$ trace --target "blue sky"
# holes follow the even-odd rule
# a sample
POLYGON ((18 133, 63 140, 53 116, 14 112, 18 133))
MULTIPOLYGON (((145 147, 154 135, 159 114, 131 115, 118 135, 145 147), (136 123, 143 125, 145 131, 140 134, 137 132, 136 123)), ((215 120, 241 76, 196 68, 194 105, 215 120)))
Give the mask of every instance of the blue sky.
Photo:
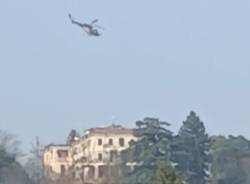
POLYGON ((39 135, 43 143, 56 142, 63 142, 71 128, 75 128, 80 131, 90 127, 109 125, 115 116, 115 122, 131 127, 137 119, 142 119, 146 116, 157 117, 172 123, 172 130, 176 131, 191 110, 195 111, 205 123, 208 132, 212 134, 243 134, 249 138, 250 126, 250 28, 249 23, 250 11, 250 2, 246 0, 191 0, 187 1, 183 0, 172 1, 166 0, 146 1, 139 0, 135 1, 131 0, 122 1, 110 0, 101 1, 97 0, 88 1, 82 0, 45 0, 41 1, 27 0, 6 0, 0 2, 0 52, 0 128, 8 130, 18 136, 26 147, 39 135), (67 16, 70 11, 77 20, 89 22, 95 18, 100 18, 100 23, 105 29, 102 37, 96 38, 85 37, 81 29, 70 23, 67 16))

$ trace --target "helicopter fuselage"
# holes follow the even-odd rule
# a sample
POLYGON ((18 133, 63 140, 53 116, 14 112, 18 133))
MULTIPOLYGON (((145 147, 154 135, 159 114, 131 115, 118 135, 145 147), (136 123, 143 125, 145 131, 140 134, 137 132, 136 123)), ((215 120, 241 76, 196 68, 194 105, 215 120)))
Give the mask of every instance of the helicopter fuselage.
POLYGON ((83 24, 82 29, 83 27, 83 29, 88 35, 95 36, 100 36, 100 34, 97 29, 94 29, 92 25, 87 24, 83 24))

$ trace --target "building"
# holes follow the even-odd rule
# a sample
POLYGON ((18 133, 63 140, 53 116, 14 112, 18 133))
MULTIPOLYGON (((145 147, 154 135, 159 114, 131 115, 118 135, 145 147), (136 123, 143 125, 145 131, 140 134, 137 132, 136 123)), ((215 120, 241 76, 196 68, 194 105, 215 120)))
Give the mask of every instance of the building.
POLYGON ((70 145, 57 145, 51 144, 47 146, 46 145, 43 155, 43 162, 45 174, 48 177, 52 179, 52 178, 56 178, 61 175, 65 175, 72 165, 73 162, 71 152, 70 145))
POLYGON ((73 138, 71 137, 66 145, 48 145, 45 149, 43 156, 45 173, 48 178, 52 179, 56 179, 63 176, 72 176, 77 180, 87 183, 99 183, 104 180, 107 175, 116 175, 118 171, 115 167, 119 159, 120 152, 125 149, 129 147, 130 141, 135 141, 136 139, 133 134, 132 129, 125 128, 121 126, 114 125, 102 128, 93 128, 88 130, 84 132, 83 136, 77 136, 74 134, 72 134, 73 138))

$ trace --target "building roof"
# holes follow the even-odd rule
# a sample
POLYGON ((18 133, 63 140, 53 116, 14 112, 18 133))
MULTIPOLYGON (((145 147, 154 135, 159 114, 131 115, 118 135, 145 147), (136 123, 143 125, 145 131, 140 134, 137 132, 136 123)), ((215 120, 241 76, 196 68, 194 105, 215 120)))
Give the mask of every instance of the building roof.
POLYGON ((113 125, 106 127, 102 127, 92 128, 86 131, 86 134, 132 134, 133 132, 133 130, 128 128, 123 127, 119 125, 114 125, 113 123, 113 125))
POLYGON ((54 144, 52 143, 46 146, 45 147, 45 151, 47 149, 54 148, 67 149, 71 146, 67 144, 54 144))

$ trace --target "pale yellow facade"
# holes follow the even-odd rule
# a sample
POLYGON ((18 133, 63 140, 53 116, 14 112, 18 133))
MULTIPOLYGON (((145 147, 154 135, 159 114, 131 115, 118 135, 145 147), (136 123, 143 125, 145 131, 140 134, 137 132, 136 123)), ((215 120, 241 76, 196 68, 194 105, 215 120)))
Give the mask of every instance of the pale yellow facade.
POLYGON ((57 175, 67 171, 72 164, 73 163, 72 156, 70 150, 70 146, 66 145, 48 145, 45 150, 43 156, 43 161, 45 172, 46 175, 50 177, 54 177, 57 175), (65 154, 60 154, 60 152, 62 152, 65 154))
POLYGON ((114 166, 116 163, 121 151, 129 147, 130 141, 136 141, 136 140, 131 129, 120 127, 122 126, 116 126, 112 126, 103 128, 95 128, 87 130, 82 137, 78 138, 74 141, 73 141, 68 145, 50 145, 45 149, 44 154, 44 166, 46 175, 51 178, 55 178, 67 174, 70 170, 71 174, 73 172, 75 178, 79 180, 83 180, 89 183, 99 183, 104 176, 108 166, 114 166))

